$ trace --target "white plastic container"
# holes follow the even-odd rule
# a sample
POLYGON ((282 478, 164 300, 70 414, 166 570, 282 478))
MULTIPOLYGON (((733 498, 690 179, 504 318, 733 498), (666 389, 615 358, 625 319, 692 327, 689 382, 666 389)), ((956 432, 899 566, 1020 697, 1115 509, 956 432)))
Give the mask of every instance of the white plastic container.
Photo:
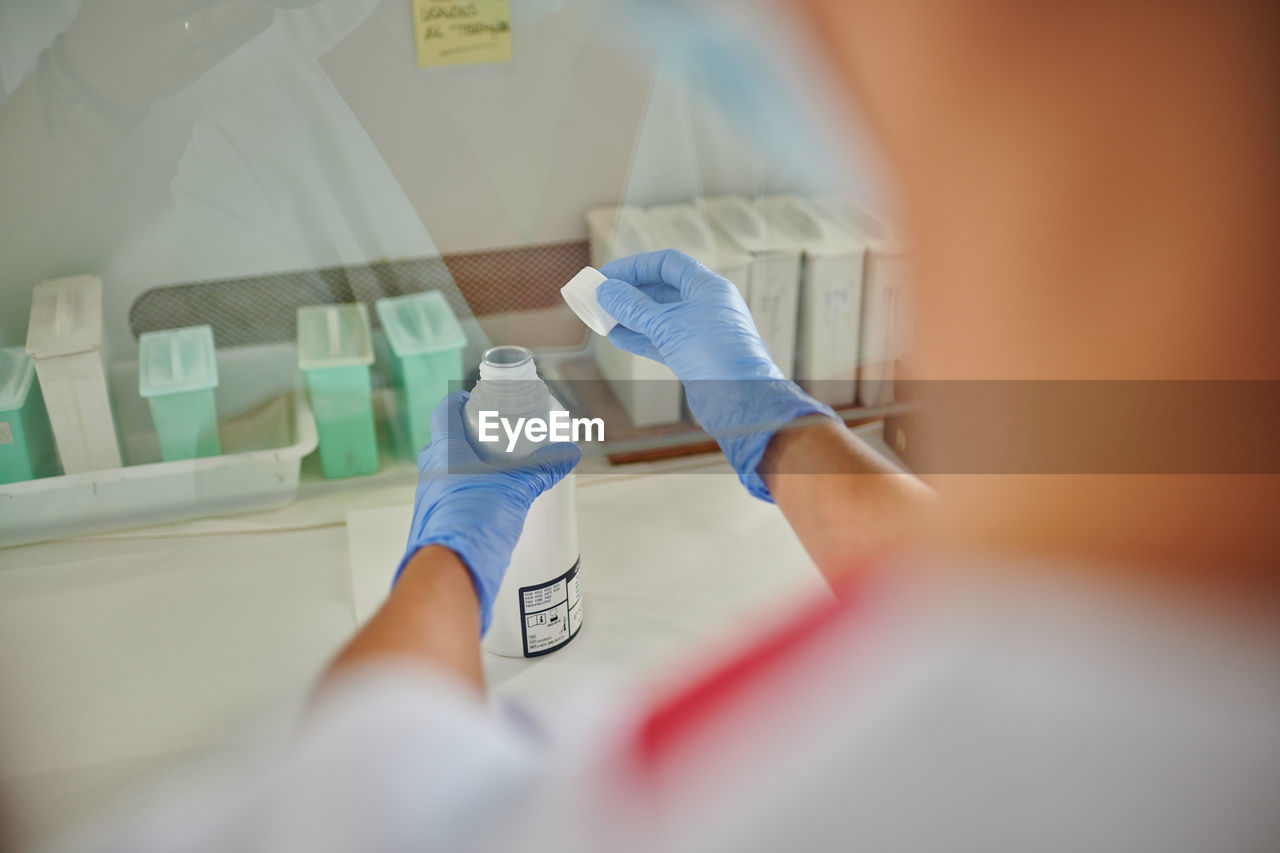
POLYGON ((467 342, 466 336, 442 291, 429 291, 396 297, 383 298, 376 301, 375 308, 386 338, 395 387, 399 424, 412 459, 416 459, 418 454, 430 441, 430 419, 435 408, 448 392, 451 382, 460 382, 463 376, 462 354, 467 342))
POLYGON ((35 379, 33 362, 21 347, 0 348, 0 484, 19 482, 57 474, 57 458, 52 435, 39 386, 35 379))
POLYGON ((148 400, 162 456, 165 461, 221 455, 214 390, 218 384, 217 364, 212 330, 209 324, 141 334, 139 341, 139 394, 148 400))
MULTIPOLYGON (((582 622, 582 608, 575 475, 571 473, 533 502, 496 598, 490 627, 482 642, 484 649, 508 657, 539 657, 561 648, 578 635, 582 622)), ((499 346, 485 352, 480 365, 480 377, 464 409, 471 442, 480 457, 496 465, 524 458, 541 446, 523 437, 509 453, 505 439, 486 443, 478 440, 480 411, 494 411, 513 419, 519 417, 549 419, 551 411, 565 411, 539 378, 530 352, 520 346, 499 346)))
POLYGON ((375 360, 370 323, 366 306, 362 303, 304 306, 297 308, 298 367, 304 373, 317 425, 322 472, 326 478, 342 478, 376 473, 379 468, 379 452, 372 400, 371 366, 375 360))
MULTIPOLYGON (((0 485, 0 547, 203 517, 260 510, 285 505, 296 498, 301 460, 317 447, 315 424, 304 392, 277 397, 223 424, 224 456, 154 463, 0 485)), ((136 406, 140 425, 147 418, 145 406, 136 406)))
POLYGON ((768 224, 803 248, 796 354, 796 379, 818 400, 839 407, 855 404, 861 318, 863 272, 867 246, 811 201, 795 196, 773 196, 758 200, 755 206, 768 224))
POLYGON ((651 239, 664 248, 674 248, 696 259, 737 286, 745 300, 749 292, 749 276, 750 256, 729 243, 717 239, 705 214, 693 204, 673 204, 648 208, 647 216, 651 239))
POLYGON ((98 277, 88 275, 44 281, 33 290, 26 351, 32 357, 43 394, 63 471, 67 474, 118 468, 122 463, 102 356, 102 282, 98 277))
POLYGON ((867 246, 864 271, 860 344, 858 398, 861 405, 869 407, 885 406, 893 402, 894 362, 904 354, 908 324, 905 250, 897 236, 885 221, 848 199, 840 198, 823 198, 815 201, 867 246))
POLYGON ((801 268, 801 247, 793 237, 770 226, 752 203, 739 196, 719 196, 700 199, 699 206, 706 214, 717 240, 734 247, 749 257, 747 303, 763 340, 775 362, 787 378, 795 376, 795 356, 801 268))
MULTIPOLYGON (((664 365, 619 349, 602 336, 591 341, 593 355, 599 370, 631 422, 637 428, 679 423, 682 417, 682 387, 672 371, 664 365)), ((645 212, 635 206, 593 208, 586 215, 592 266, 598 268, 615 259, 664 247, 656 244, 651 236, 645 212)))
POLYGON ((658 248, 650 241, 644 209, 629 205, 615 206, 602 206, 589 209, 585 216, 591 265, 597 268, 614 259, 658 248))

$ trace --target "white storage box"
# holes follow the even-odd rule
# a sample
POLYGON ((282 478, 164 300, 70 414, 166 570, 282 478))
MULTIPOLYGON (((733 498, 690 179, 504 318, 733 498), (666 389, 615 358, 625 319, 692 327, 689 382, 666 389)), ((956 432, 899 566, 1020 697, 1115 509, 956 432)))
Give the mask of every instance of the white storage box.
POLYGON ((206 325, 143 333, 139 339, 139 393, 148 400, 163 459, 168 461, 221 455, 214 393, 218 380, 215 345, 211 327, 206 325))
MULTIPOLYGON (((646 427, 678 423, 682 416, 682 389, 673 372, 662 364, 617 348, 604 337, 593 336, 591 345, 596 365, 634 427, 646 427)), ((592 266, 599 268, 611 260, 664 247, 653 242, 644 211, 635 206, 593 208, 586 213, 592 266)))
POLYGON ((648 208, 647 216, 651 239, 662 248, 673 248, 697 259, 710 269, 736 285, 746 300, 749 292, 749 272, 750 256, 738 249, 729 242, 717 239, 705 214, 692 204, 674 204, 648 208))
POLYGON ((797 331, 796 376, 803 387, 821 401, 837 407, 855 403, 863 277, 866 246, 832 217, 810 201, 796 196, 773 196, 758 200, 755 205, 767 223, 800 245, 804 252, 802 267, 797 331))
POLYGON ((33 291, 26 350, 33 359, 64 473, 71 474, 120 467, 122 463, 105 372, 102 351, 102 282, 97 276, 77 276, 41 282, 33 291))
POLYGON ((713 235, 718 241, 734 247, 749 258, 748 285, 744 294, 759 332, 776 364, 787 378, 794 377, 797 319, 801 265, 801 250, 794 238, 769 225, 750 201, 738 196, 720 196, 700 199, 699 206, 705 213, 712 227, 713 235))
POLYGON ((615 206, 602 206, 589 209, 585 215, 591 264, 598 269, 609 261, 622 257, 659 248, 650 243, 645 214, 642 208, 629 205, 615 206))
POLYGON ((819 205, 833 216, 846 228, 866 244, 867 252, 864 268, 859 365, 858 399, 861 405, 869 407, 885 406, 893 402, 894 362, 903 355, 909 319, 907 309, 904 247, 885 221, 847 199, 827 198, 817 200, 819 205))

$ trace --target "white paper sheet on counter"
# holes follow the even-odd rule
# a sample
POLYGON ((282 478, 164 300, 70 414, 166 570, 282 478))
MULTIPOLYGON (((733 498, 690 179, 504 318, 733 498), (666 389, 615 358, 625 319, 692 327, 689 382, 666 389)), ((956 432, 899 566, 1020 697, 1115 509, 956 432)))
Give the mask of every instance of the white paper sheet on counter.
MULTIPOLYGON (((507 659, 486 653, 484 664, 490 688, 494 696, 517 696, 534 704, 553 700, 584 680, 649 678, 666 661, 687 658, 691 649, 718 647, 756 635, 784 616, 798 600, 825 593, 826 585, 776 507, 751 498, 723 464, 696 470, 607 480, 579 476, 579 512, 585 616, 582 632, 569 646, 539 660, 507 659)), ((402 556, 412 508, 406 505, 351 511, 346 517, 355 617, 362 624, 385 599, 391 574, 402 556)))

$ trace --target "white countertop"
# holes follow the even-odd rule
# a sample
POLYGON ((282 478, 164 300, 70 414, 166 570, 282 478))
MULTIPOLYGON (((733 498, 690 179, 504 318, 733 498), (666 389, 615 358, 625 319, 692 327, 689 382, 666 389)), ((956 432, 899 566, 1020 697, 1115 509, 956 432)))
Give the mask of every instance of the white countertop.
MULTIPOLYGON (((0 550, 0 749, 0 796, 18 836, 38 840, 114 801, 168 780, 181 768, 218 758, 236 745, 274 743, 288 734, 321 669, 356 627, 353 581, 370 589, 391 575, 404 533, 377 533, 407 527, 413 471, 407 466, 363 481, 307 482, 297 502, 280 510, 0 550), (348 557, 348 512, 352 520, 354 567, 348 557)), ((549 702, 590 674, 617 679, 660 678, 665 667, 695 647, 713 648, 754 632, 804 597, 825 594, 825 586, 777 509, 749 497, 717 455, 609 470, 603 460, 588 460, 578 478, 585 617, 583 631, 566 649, 533 661, 485 656, 492 695, 549 702)))

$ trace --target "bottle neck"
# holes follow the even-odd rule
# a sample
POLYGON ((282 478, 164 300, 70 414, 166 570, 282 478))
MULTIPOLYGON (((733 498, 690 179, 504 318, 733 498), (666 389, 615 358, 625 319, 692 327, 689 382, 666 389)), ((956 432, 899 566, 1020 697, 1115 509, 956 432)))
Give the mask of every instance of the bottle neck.
POLYGON ((490 349, 483 354, 480 366, 480 379, 485 380, 538 380, 538 374, 530 351, 520 346, 498 346, 490 349))
POLYGON ((550 403, 549 391, 538 375, 531 353, 526 348, 515 346, 499 346, 485 352, 480 363, 480 380, 472 391, 472 403, 479 408, 497 411, 512 415, 545 417, 550 403))

